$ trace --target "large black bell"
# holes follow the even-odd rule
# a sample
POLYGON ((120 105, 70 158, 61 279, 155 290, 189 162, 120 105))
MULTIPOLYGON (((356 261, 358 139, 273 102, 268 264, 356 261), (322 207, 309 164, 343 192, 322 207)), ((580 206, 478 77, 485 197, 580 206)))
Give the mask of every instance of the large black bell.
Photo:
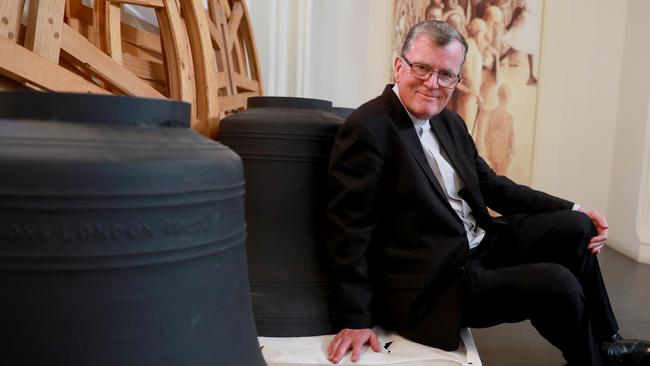
POLYGON ((229 146, 242 157, 247 190, 246 213, 248 228, 248 255, 253 305, 258 334, 264 336, 305 336, 332 333, 327 296, 329 292, 327 277, 322 262, 323 241, 326 207, 326 178, 328 161, 335 136, 343 120, 332 112, 332 103, 322 100, 282 97, 255 97, 248 99, 248 110, 226 117, 220 124, 220 141, 229 146))
POLYGON ((189 105, 178 102, 124 97, 41 93, 1 93, 0 98, 0 289, 0 357, 2 365, 167 365, 172 366, 263 365, 252 315, 245 252, 244 186, 240 157, 224 146, 189 130, 189 105))

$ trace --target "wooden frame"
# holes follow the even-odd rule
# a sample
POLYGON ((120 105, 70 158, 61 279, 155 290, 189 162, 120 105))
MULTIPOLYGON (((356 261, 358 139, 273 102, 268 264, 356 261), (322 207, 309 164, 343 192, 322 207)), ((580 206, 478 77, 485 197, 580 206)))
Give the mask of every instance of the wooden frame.
POLYGON ((210 0, 207 11, 203 6, 203 0, 95 0, 92 8, 83 5, 81 0, 30 0, 26 25, 20 25, 26 0, 2 0, 0 6, 0 89, 28 88, 46 91, 118 94, 156 98, 171 98, 191 103, 193 116, 192 128, 208 136, 216 137, 219 121, 223 116, 245 109, 248 96, 263 94, 257 54, 247 9, 243 0, 210 0), (154 9, 160 30, 160 35, 123 23, 122 6, 128 4, 154 9))

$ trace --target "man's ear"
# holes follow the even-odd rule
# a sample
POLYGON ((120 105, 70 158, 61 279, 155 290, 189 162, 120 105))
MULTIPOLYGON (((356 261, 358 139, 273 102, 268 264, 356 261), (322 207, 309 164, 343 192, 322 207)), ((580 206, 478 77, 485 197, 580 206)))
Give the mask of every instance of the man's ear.
POLYGON ((400 57, 396 57, 394 63, 394 73, 393 77, 395 82, 398 83, 399 81, 399 70, 401 69, 402 65, 402 61, 400 57))

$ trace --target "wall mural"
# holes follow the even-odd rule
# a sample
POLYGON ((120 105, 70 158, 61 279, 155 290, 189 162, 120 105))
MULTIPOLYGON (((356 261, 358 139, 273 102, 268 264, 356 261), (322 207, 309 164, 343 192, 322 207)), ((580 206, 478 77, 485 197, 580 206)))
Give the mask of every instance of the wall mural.
POLYGON ((475 141, 480 154, 498 174, 507 175, 519 183, 530 184, 537 92, 537 80, 543 0, 396 0, 394 12, 395 28, 392 56, 397 57, 404 38, 411 26, 424 19, 432 19, 445 21, 459 29, 468 42, 468 54, 461 72, 463 79, 454 92, 448 107, 462 116, 475 141))

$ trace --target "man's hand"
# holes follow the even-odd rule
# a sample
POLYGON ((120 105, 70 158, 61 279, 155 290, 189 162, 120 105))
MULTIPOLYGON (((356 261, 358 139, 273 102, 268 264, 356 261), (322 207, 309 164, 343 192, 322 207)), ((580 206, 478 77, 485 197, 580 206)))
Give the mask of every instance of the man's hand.
POLYGON ((356 362, 359 360, 361 351, 363 345, 369 344, 374 352, 380 352, 381 350, 376 334, 370 329, 346 329, 341 330, 331 341, 328 347, 328 360, 334 363, 339 363, 351 347, 352 351, 351 362, 356 362))
POLYGON ((578 210, 584 213, 589 217, 597 231, 597 235, 592 238, 591 239, 588 245, 588 249, 595 254, 599 253, 604 246, 607 239, 608 231, 608 225, 606 220, 598 213, 582 207, 578 210))

